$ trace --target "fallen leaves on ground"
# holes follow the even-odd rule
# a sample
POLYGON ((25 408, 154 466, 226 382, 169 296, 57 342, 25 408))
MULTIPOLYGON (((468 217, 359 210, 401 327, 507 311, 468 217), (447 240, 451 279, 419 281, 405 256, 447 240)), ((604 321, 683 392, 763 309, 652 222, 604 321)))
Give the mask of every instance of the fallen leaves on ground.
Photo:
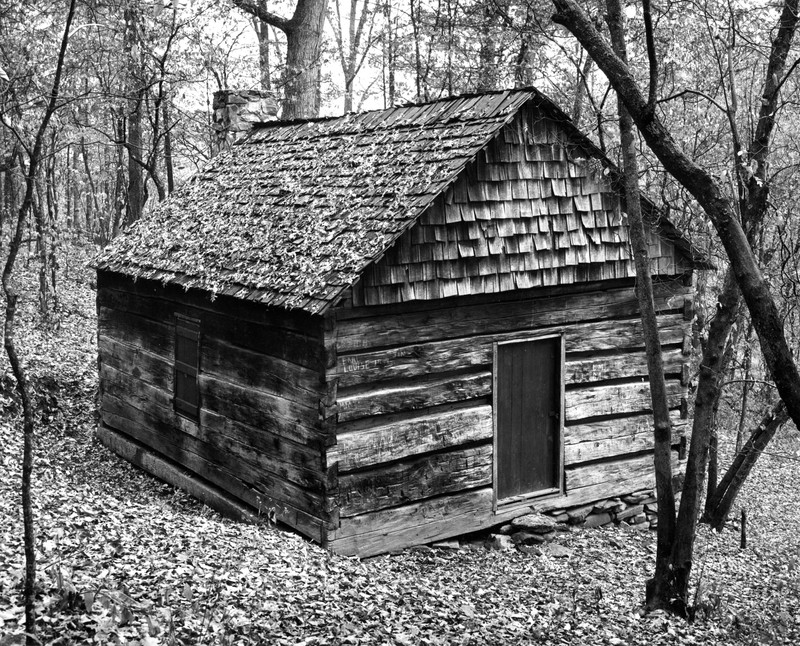
MULTIPOLYGON (((798 509, 798 441, 796 432, 774 443, 758 465, 741 497, 748 511, 748 548, 740 551, 737 527, 715 534, 701 527, 694 573, 700 614, 694 624, 659 613, 643 616, 640 607, 654 558, 654 534, 624 528, 578 530, 560 535, 557 549, 542 547, 540 555, 471 548, 457 550, 422 548, 365 560, 336 556, 292 533, 271 526, 235 524, 114 456, 96 441, 90 347, 84 323, 49 335, 77 334, 61 344, 70 351, 68 364, 50 361, 57 384, 49 410, 40 413, 34 486, 37 535, 39 636, 44 644, 275 644, 280 646, 495 644, 604 644, 622 646, 658 644, 793 644, 800 643, 798 509)), ((18 643, 23 618, 21 584, 24 567, 19 493, 21 434, 18 413, 9 404, 0 420, 0 644, 18 643)), ((84 288, 86 303, 74 303, 80 321, 91 316, 92 294, 84 288)))

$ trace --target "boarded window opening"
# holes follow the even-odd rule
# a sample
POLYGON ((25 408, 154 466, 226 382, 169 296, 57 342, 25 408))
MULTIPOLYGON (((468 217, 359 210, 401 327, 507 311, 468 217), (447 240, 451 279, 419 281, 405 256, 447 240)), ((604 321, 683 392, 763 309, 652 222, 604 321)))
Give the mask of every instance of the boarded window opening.
POLYGON ((174 408, 178 413, 195 421, 199 420, 200 399, 198 377, 199 373, 200 337, 200 320, 176 314, 175 329, 174 399, 174 408))

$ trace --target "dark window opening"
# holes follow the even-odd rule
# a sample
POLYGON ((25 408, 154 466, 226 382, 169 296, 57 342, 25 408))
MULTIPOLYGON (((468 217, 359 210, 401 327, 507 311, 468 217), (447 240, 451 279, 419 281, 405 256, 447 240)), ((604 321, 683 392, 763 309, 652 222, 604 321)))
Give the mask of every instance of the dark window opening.
POLYGON ((198 378, 199 373, 200 335, 200 321, 195 319, 176 314, 175 329, 174 398, 174 407, 177 412, 195 421, 199 421, 200 396, 198 378))

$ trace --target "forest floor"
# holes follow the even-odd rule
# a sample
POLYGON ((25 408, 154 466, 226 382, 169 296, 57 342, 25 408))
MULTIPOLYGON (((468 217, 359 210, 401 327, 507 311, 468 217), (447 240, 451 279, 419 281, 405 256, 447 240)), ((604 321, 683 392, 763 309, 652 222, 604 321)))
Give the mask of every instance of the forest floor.
MULTIPOLYGON (((37 435, 34 485, 39 593, 37 606, 39 639, 45 644, 265 644, 288 645, 363 644, 573 644, 577 645, 694 644, 800 644, 800 439, 792 427, 785 428, 756 467, 738 503, 748 509, 747 549, 739 549, 739 531, 732 527, 717 535, 702 527, 697 545, 694 587, 701 612, 693 623, 659 613, 645 616, 640 611, 645 582, 653 568, 656 534, 623 528, 578 530, 560 535, 557 551, 544 546, 538 555, 475 549, 415 549, 362 561, 333 555, 290 532, 266 525, 237 525, 116 457, 96 441, 96 371, 94 300, 90 272, 72 258, 72 274, 61 283, 58 315, 46 325, 38 318, 32 298, 25 300, 19 337, 37 392, 37 435)), ((21 643, 23 552, 19 489, 22 439, 19 410, 5 362, 0 367, 0 489, 0 646, 21 643)))

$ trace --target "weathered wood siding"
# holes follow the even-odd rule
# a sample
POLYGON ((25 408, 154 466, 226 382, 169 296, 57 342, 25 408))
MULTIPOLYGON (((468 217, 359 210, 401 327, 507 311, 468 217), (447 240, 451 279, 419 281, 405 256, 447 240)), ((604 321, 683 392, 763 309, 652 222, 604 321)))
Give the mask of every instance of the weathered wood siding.
MULTIPOLYGON (((563 287, 521 291, 514 294, 338 310, 326 336, 326 345, 337 349, 329 355, 328 381, 336 385, 337 445, 329 449, 329 461, 338 465, 338 510, 342 526, 331 535, 330 546, 345 553, 369 554, 490 526, 520 511, 510 506, 493 511, 493 457, 492 362, 495 343, 562 333, 565 350, 564 478, 566 495, 535 502, 542 509, 576 505, 652 486, 652 435, 647 370, 637 304, 630 280, 574 286, 567 294, 563 287)), ((685 425, 686 365, 692 315, 691 290, 684 278, 658 281, 655 288, 668 389, 677 443, 685 425)))
MULTIPOLYGON (((531 108, 522 110, 464 172, 379 261, 369 267, 352 293, 355 305, 374 305, 511 291, 542 286, 567 285, 594 280, 633 278, 636 272, 630 255, 628 229, 619 199, 601 163, 570 139, 561 125, 531 108)), ((677 275, 689 267, 689 263, 672 242, 650 231, 650 255, 655 275, 677 275)))
POLYGON ((335 522, 328 493, 334 477, 326 465, 325 446, 333 439, 320 415, 320 403, 325 398, 324 377, 323 319, 303 313, 293 314, 221 297, 213 301, 200 294, 148 281, 134 282, 117 274, 98 272, 99 366, 101 382, 101 437, 114 432, 147 447, 265 514, 273 510, 278 519, 323 542, 327 527, 335 522), (177 313, 201 320, 199 388, 201 405, 198 423, 176 413, 173 406, 174 320, 177 313))

